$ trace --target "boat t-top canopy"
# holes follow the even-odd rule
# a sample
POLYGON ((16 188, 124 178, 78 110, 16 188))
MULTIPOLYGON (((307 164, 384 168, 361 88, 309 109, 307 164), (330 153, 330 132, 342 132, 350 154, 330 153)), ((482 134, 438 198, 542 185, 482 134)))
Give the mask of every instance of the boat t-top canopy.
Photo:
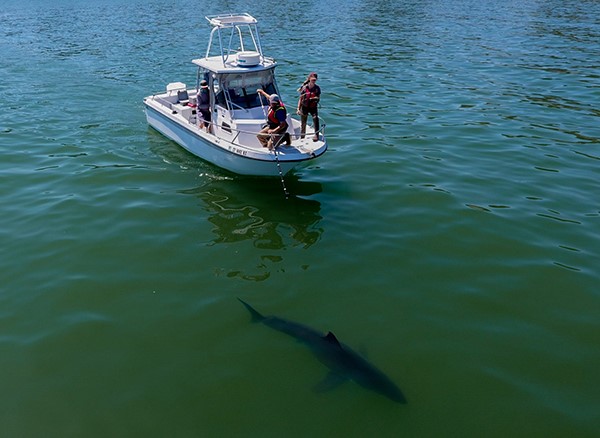
POLYGON ((231 55, 235 55, 235 62, 238 67, 252 67, 256 66, 265 60, 263 54, 258 31, 258 21, 253 17, 245 12, 239 14, 226 14, 207 16, 205 17, 213 28, 211 32, 205 58, 208 59, 211 53, 213 43, 213 39, 216 33, 218 40, 218 48, 223 67, 227 64, 231 55))
POLYGON ((216 27, 229 27, 237 25, 246 24, 257 24, 257 20, 253 17, 246 13, 239 14, 228 14, 207 16, 205 17, 210 23, 212 25, 216 27))

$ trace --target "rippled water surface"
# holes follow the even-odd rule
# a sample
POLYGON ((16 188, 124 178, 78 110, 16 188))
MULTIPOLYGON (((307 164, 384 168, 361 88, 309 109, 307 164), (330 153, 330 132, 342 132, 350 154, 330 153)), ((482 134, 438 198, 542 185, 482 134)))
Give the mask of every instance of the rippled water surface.
POLYGON ((600 273, 600 1, 369 1, 229 2, 222 4, 121 0, 26 0, 0 2, 0 203, 1 268, 0 299, 0 425, 4 436, 594 436, 600 429, 600 273), (203 54, 209 31, 205 14, 245 11, 260 19, 264 50, 279 61, 278 80, 284 99, 293 106, 296 88, 310 71, 318 71, 330 149, 324 156, 285 179, 292 198, 285 200, 279 179, 241 178, 197 159, 147 126, 141 99, 174 81, 195 82, 195 70, 190 60, 203 54), (404 391, 409 403, 403 406, 350 382, 323 394, 313 391, 328 371, 302 344, 263 325, 252 323, 238 296, 262 311, 332 332, 383 370, 404 391))

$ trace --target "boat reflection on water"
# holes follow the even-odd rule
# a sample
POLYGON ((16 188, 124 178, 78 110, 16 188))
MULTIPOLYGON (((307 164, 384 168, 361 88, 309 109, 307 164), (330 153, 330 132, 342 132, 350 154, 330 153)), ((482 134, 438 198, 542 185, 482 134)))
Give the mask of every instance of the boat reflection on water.
POLYGON ((313 182, 301 182, 296 178, 287 176, 288 189, 292 194, 289 199, 285 199, 281 188, 274 179, 247 179, 232 181, 217 181, 205 186, 197 194, 213 212, 208 220, 215 225, 213 232, 217 235, 211 244, 230 243, 251 239, 255 247, 278 250, 290 246, 300 246, 306 249, 316 243, 320 238, 322 231, 317 225, 320 220, 320 202, 304 197, 321 191, 321 184, 313 182))
POLYGON ((262 179, 240 178, 215 180, 199 188, 185 191, 200 198, 209 211, 208 221, 215 226, 211 230, 215 237, 205 244, 210 247, 222 246, 226 253, 216 252, 213 267, 215 275, 252 281, 263 281, 269 278, 273 272, 296 268, 304 270, 309 269, 310 259, 299 263, 294 267, 284 263, 284 254, 291 255, 286 250, 294 248, 305 249, 315 245, 321 238, 323 230, 319 225, 322 218, 320 214, 321 205, 317 200, 304 198, 322 190, 320 183, 302 182, 295 177, 287 176, 288 189, 294 194, 285 200, 281 188, 274 179, 262 179))
MULTIPOLYGON (((149 132, 148 138, 152 151, 166 163, 178 167, 185 172, 192 172, 200 176, 199 186, 176 191, 201 200, 201 205, 206 211, 198 221, 208 221, 213 225, 210 230, 213 237, 204 241, 203 245, 210 247, 222 246, 226 253, 211 251, 211 264, 218 275, 241 278, 246 280, 259 281, 268 278, 273 270, 281 269, 285 250, 293 248, 304 249, 312 247, 319 241, 323 233, 320 201, 311 198, 323 191, 321 182, 303 181, 297 173, 286 174, 285 183, 290 196, 286 199, 280 180, 276 178, 247 177, 231 174, 197 158, 179 148, 174 148, 155 132, 149 132)), ((308 268, 309 260, 305 265, 297 266, 302 269, 308 268)))

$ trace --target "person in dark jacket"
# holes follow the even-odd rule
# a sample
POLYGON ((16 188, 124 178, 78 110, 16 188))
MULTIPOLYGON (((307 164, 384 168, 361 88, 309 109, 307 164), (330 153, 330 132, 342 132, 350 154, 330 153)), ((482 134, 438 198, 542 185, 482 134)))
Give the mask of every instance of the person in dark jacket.
POLYGON ((201 115, 203 120, 201 123, 203 128, 205 128, 206 132, 211 132, 211 123, 210 100, 210 95, 208 87, 208 84, 206 80, 202 80, 200 84, 200 89, 197 95, 197 108, 201 115))

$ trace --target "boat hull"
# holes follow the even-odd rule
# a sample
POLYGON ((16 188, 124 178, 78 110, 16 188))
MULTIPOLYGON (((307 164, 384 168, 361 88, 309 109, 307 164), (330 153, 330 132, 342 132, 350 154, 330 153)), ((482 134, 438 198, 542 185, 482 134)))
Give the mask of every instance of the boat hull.
POLYGON ((151 106, 145 101, 145 110, 148 124, 166 137, 172 140, 191 153, 219 167, 240 175, 263 176, 279 176, 280 172, 285 175, 299 164, 317 157, 326 151, 326 145, 318 154, 299 154, 294 150, 295 154, 286 154, 283 150, 277 153, 265 151, 257 153, 198 129, 192 124, 177 120, 176 116, 171 116, 151 106))

